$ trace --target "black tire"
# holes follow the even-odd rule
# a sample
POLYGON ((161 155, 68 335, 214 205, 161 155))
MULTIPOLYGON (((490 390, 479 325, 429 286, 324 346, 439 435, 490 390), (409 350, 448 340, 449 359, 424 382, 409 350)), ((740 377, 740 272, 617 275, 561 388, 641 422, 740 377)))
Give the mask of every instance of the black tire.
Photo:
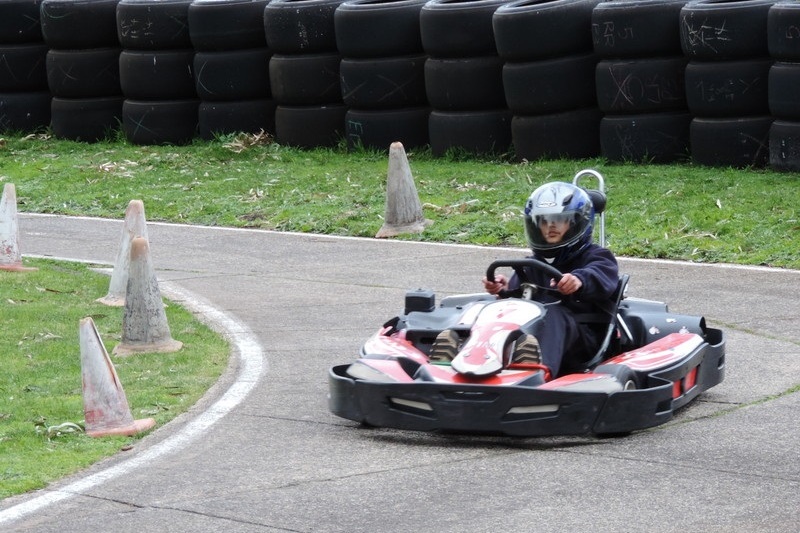
POLYGON ((696 0, 686 4, 680 11, 681 44, 684 53, 689 59, 715 61, 768 56, 767 25, 767 14, 774 0, 696 0))
POLYGON ((197 97, 193 72, 193 60, 195 53, 193 49, 183 49, 152 51, 148 50, 122 50, 119 60, 120 68, 120 84, 123 94, 128 98, 136 100, 141 99, 168 100, 193 99, 197 97))
POLYGON ((43 130, 49 126, 51 110, 51 95, 49 91, 41 91, 37 92, 9 93, 0 93, 0 133, 33 133, 43 130))
POLYGON ((618 382, 622 385, 623 390, 635 390, 641 388, 640 379, 630 367, 620 364, 606 364, 597 366, 592 372, 596 374, 608 374, 614 376, 618 382))
POLYGON ((502 70, 502 77, 505 99, 510 110, 519 115, 536 115, 596 106, 595 78, 596 56, 592 53, 584 54, 527 62, 513 62, 505 63, 502 70))
POLYGON ((334 12, 343 0, 273 0, 266 5, 264 12, 264 23, 265 35, 268 46, 275 54, 282 54, 333 52, 337 51, 334 20, 334 12))
POLYGON ((768 52, 775 59, 786 61, 800 61, 800 3, 792 1, 780 1, 769 8, 767 20, 768 52))
POLYGON ((40 5, 42 0, 2 0, 0 4, 0 42, 7 44, 37 43, 43 40, 40 19, 40 5))
POLYGON ((503 59, 497 56, 485 56, 469 58, 427 58, 424 68, 427 99, 434 109, 454 111, 460 110, 493 109, 506 107, 503 79, 503 59))
POLYGON ((113 138, 113 133, 121 128, 122 116, 123 96, 118 96, 110 97, 69 99, 54 97, 51 103, 51 130, 56 137, 75 141, 92 142, 113 138))
POLYGON ((270 83, 270 61, 271 53, 267 47, 253 49, 209 52, 197 52, 194 57, 194 70, 197 94, 200 99, 206 101, 222 101, 262 99, 271 97, 270 83))
POLYGON ((0 92, 23 92, 47 89, 48 85, 46 63, 48 47, 42 43, 8 45, 0 44, 0 92))
POLYGON ((535 161, 543 159, 581 159, 597 157, 601 154, 600 139, 600 124, 603 114, 595 107, 549 114, 526 116, 513 116, 511 123, 512 142, 516 159, 522 161, 535 161))
POLYGON ((769 70, 768 83, 768 96, 769 110, 773 116, 786 119, 800 119, 800 85, 800 63, 777 62, 773 64, 769 70))
POLYGON ((267 46, 264 31, 263 16, 268 0, 194 0, 190 5, 188 11, 189 30, 191 42, 197 51, 211 51, 232 50, 254 48, 262 48, 267 46))
POLYGON ((679 24, 678 20, 681 8, 686 4, 686 0, 617 0, 599 3, 592 12, 592 34, 594 50, 600 57, 611 58, 627 58, 673 56, 682 54, 679 24))
POLYGON ((197 131, 199 100, 194 99, 178 100, 138 100, 126 99, 123 104, 123 130, 128 141, 137 145, 185 145, 192 141, 197 131))
POLYGON ((282 105, 318 105, 342 102, 342 98, 340 82, 340 66, 341 58, 337 52, 328 53, 287 55, 279 54, 273 55, 269 62, 268 72, 273 98, 282 105))
POLYGON ((709 118, 694 118, 691 123, 690 133, 692 161, 697 164, 709 166, 744 168, 751 167, 760 168, 767 164, 769 157, 769 139, 770 127, 773 121, 772 116, 757 116, 755 117, 709 118))
POLYGON ((689 113, 673 112, 630 115, 606 115, 600 122, 600 134, 601 154, 609 160, 619 162, 638 162, 667 163, 688 160, 689 148, 689 125, 692 118, 689 113))
POLYGON ((576 54, 591 51, 593 47, 591 28, 592 9, 600 2, 596 0, 519 0, 500 6, 495 12, 493 18, 493 27, 498 55, 510 61, 525 61, 576 54))
POLYGON ((71 50, 93 48, 119 47, 116 24, 116 11, 118 0, 43 0, 41 4, 40 17, 43 38, 50 48, 71 50))
POLYGON ((416 55, 369 59, 342 59, 340 73, 342 99, 348 107, 360 109, 384 109, 427 106, 427 99, 425 81, 425 63, 427 55, 416 55))
POLYGON ((102 48, 98 49, 70 50, 60 50, 52 49, 48 52, 46 60, 48 85, 53 96, 67 98, 89 98, 121 95, 119 63, 120 49, 116 48, 102 48))
POLYGON ((428 128, 431 151, 434 156, 443 156, 450 150, 464 151, 471 154, 480 155, 505 154, 509 151, 511 144, 511 124, 512 114, 507 108, 497 110, 465 111, 431 111, 429 118, 428 128))
POLYGON ((641 59, 604 59, 597 64, 595 82, 598 108, 607 113, 627 114, 677 110, 685 110, 687 105, 686 101, 684 75, 687 61, 683 56, 641 59))
POLYGON ((155 50, 192 48, 190 36, 188 18, 188 9, 193 0, 120 0, 117 9, 116 15, 118 38, 121 45, 124 49, 155 50))
POLYGON ((243 132, 253 134, 262 131, 275 135, 275 116, 276 102, 271 99, 261 99, 226 102, 201 102, 198 111, 198 132, 200 137, 205 140, 212 140, 217 135, 230 134, 243 132))
POLYGON ((276 141, 283 145, 309 149, 320 147, 332 147, 336 145, 344 138, 346 107, 341 104, 333 104, 329 105, 307 106, 277 106, 275 113, 275 127, 276 141))
POLYGON ((335 33, 338 50, 343 57, 361 58, 374 57, 384 57, 422 53, 423 49, 421 40, 419 19, 421 9, 427 0, 351 0, 341 4, 334 13, 335 33))
POLYGON ((407 150, 423 147, 429 144, 428 123, 430 109, 424 107, 389 110, 357 110, 351 109, 347 111, 345 123, 348 148, 352 149, 360 147, 377 150, 387 151, 393 142, 401 142, 407 150))
POLYGON ((769 140, 769 163, 771 168, 781 171, 785 171, 800 172, 800 122, 795 121, 775 120, 770 127, 769 140))
POLYGON ((492 17, 497 8, 506 3, 508 0, 429 0, 422 8, 420 15, 420 31, 423 48, 427 54, 436 57, 468 57, 497 54, 492 21, 492 17))
POLYGON ((696 116, 711 117, 759 115, 769 113, 768 81, 772 59, 752 59, 754 60, 690 62, 685 69, 685 89, 688 108, 696 116))

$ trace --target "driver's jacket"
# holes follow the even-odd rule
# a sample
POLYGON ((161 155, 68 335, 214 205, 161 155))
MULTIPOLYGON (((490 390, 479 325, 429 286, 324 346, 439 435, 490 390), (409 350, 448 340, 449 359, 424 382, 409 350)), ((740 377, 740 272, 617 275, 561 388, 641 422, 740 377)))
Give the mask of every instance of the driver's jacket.
MULTIPOLYGON (((561 299, 563 305, 575 313, 604 313, 614 311, 609 308, 615 303, 611 299, 619 285, 619 274, 617 260, 611 251, 596 244, 590 244, 578 256, 569 261, 562 263, 553 263, 552 266, 563 273, 570 273, 581 279, 582 287, 577 293, 567 296, 548 291, 539 293, 534 299, 540 300, 544 303, 553 301, 557 298, 561 299)), ((550 287, 551 275, 539 269, 526 268, 526 273, 530 281, 541 287, 550 287)), ((519 279, 515 274, 509 282, 509 289, 515 289, 519 287, 519 279)), ((547 260, 535 254, 533 258, 543 262, 547 260)))
MULTIPOLYGON (((547 332, 547 336, 557 335, 566 335, 567 338, 543 340, 545 344, 554 341, 561 346, 563 357, 574 362, 587 359, 600 346, 602 327, 593 327, 608 323, 616 315, 614 296, 619 284, 619 272, 616 258, 611 251, 592 243, 572 260, 551 265, 563 273, 570 273, 581 279, 582 288, 574 294, 566 296, 554 291, 539 291, 532 297, 544 304, 560 300, 561 306, 572 318, 577 327, 567 328, 561 326, 547 332)), ((550 287, 552 276, 542 270, 526 267, 525 272, 529 281, 541 287, 550 287)), ((509 290, 519 289, 520 281, 515 273, 509 282, 509 290)), ((560 354, 551 364, 556 372, 560 364, 560 354)), ((534 259, 544 261, 544 258, 534 255, 534 259)), ((546 358, 551 354, 545 354, 546 358)))

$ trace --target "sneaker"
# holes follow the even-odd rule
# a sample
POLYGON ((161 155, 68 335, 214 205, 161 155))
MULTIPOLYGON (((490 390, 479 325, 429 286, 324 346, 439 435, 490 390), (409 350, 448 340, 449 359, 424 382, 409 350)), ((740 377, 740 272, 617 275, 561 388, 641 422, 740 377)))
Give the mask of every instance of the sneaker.
POLYGON ((510 364, 521 364, 542 365, 539 343, 535 336, 531 335, 523 334, 516 340, 510 364))
POLYGON ((454 359, 458 352, 460 340, 458 333, 450 329, 446 329, 438 334, 432 345, 429 358, 431 362, 439 362, 448 363, 454 359))

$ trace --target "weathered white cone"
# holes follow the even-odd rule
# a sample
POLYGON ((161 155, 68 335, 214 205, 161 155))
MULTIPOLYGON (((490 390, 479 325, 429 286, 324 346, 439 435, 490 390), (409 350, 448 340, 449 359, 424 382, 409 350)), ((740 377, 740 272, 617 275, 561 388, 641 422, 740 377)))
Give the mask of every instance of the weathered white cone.
POLYGON ((139 200, 131 200, 125 212, 125 217, 120 244, 111 277, 107 295, 95 301, 106 305, 119 307, 124 305, 130 266, 130 252, 132 240, 136 237, 148 238, 143 202, 139 200))
POLYGON ((79 325, 83 396, 86 434, 90 436, 97 437, 113 435, 132 435, 152 428, 156 422, 151 418, 134 420, 125 393, 113 365, 92 319, 88 317, 81 320, 79 325))
POLYGON ((126 293, 121 342, 114 349, 112 354, 122 356, 136 353, 173 352, 181 349, 182 343, 172 338, 156 276, 150 260, 148 239, 136 236, 131 243, 130 267, 126 293))
POLYGON ((4 185, 2 197, 0 197, 0 270, 17 272, 34 271, 38 269, 23 266, 19 244, 19 233, 17 220, 16 199, 16 190, 14 184, 9 183, 4 185))
POLYGON ((431 221, 424 219, 421 205, 403 145, 399 142, 395 142, 390 145, 384 224, 375 236, 379 238, 384 238, 406 233, 421 233, 431 221))

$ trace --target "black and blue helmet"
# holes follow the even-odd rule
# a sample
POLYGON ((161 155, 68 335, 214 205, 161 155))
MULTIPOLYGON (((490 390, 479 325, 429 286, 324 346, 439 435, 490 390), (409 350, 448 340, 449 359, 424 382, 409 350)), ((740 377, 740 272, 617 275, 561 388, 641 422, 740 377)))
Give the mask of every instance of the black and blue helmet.
POLYGON ((570 183, 552 182, 541 186, 532 193, 526 202, 523 215, 527 241, 534 253, 553 263, 563 263, 572 259, 591 243, 595 211, 591 199, 585 190, 570 183), (553 218, 568 221, 571 225, 559 243, 547 243, 539 226, 546 220, 553 218))

